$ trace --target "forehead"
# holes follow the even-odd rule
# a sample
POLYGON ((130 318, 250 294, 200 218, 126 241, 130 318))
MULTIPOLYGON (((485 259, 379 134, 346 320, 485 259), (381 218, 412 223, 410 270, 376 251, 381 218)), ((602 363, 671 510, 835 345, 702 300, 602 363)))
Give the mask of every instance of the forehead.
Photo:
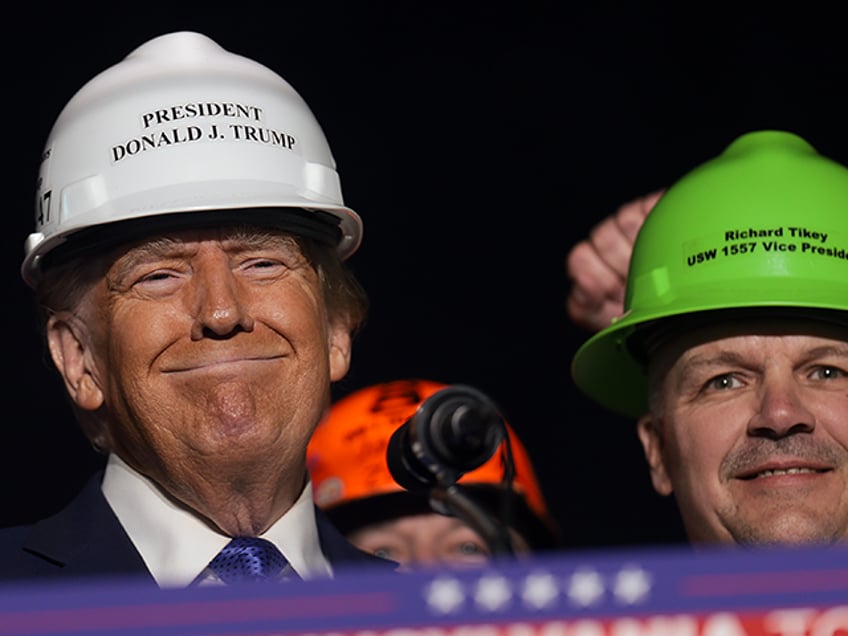
POLYGON ((261 227, 245 225, 234 225, 211 228, 188 229, 152 234, 134 241, 128 242, 117 248, 119 252, 124 253, 138 249, 146 250, 169 246, 208 241, 239 244, 299 244, 298 239, 293 235, 283 231, 261 227))
POLYGON ((116 247, 110 252, 109 262, 114 265, 142 259, 176 255, 202 242, 215 242, 221 244, 223 249, 233 249, 282 248, 302 251, 303 246, 298 237, 282 231, 252 226, 226 226, 217 228, 190 229, 152 234, 116 247))
POLYGON ((435 513, 429 512, 427 513, 401 516, 372 526, 374 530, 410 537, 416 537, 420 540, 434 540, 436 534, 459 529, 471 529, 457 518, 435 513))
POLYGON ((822 320, 799 318, 773 318, 759 317, 755 319, 740 319, 706 324, 687 330, 682 330, 670 337, 657 348, 650 359, 650 367, 655 370, 666 370, 680 360, 688 357, 698 350, 702 350, 712 345, 742 350, 762 342, 762 338, 775 337, 803 337, 840 343, 848 343, 848 324, 841 324, 822 320))

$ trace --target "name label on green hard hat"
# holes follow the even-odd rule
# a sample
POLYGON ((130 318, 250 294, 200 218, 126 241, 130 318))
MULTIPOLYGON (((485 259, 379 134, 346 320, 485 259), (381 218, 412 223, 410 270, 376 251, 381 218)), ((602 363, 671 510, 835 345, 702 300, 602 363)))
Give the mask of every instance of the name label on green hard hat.
POLYGON ((848 247, 826 245, 830 236, 829 232, 798 226, 778 226, 780 227, 732 229, 724 231, 724 244, 689 252, 686 257, 688 267, 692 267, 724 257, 755 254, 759 252, 790 252, 842 259, 848 261, 848 247))

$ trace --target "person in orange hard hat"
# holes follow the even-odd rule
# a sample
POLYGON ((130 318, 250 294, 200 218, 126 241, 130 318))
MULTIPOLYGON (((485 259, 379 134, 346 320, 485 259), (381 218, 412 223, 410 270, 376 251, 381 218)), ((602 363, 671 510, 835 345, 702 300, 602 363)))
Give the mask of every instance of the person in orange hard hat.
MULTIPOLYGON (((352 543, 362 549, 411 567, 440 564, 457 566, 487 562, 493 555, 490 547, 480 534, 459 518, 436 511, 425 494, 405 490, 394 479, 387 461, 387 451, 391 437, 413 414, 428 397, 450 385, 423 379, 402 379, 367 386, 337 401, 319 425, 307 448, 307 466, 311 476, 315 501, 352 543)), ((550 514, 527 451, 510 425, 504 421, 514 472, 510 487, 505 480, 506 441, 502 441, 494 455, 477 468, 462 475, 457 483, 484 511, 507 526, 514 552, 518 555, 558 548, 560 537, 557 525, 550 514), (508 520, 502 518, 504 509, 510 511, 508 520)))

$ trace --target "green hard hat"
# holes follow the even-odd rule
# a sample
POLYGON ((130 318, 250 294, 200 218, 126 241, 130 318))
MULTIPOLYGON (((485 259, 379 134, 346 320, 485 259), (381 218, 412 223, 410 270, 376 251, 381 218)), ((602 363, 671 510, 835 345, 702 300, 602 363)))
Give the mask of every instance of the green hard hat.
POLYGON ((632 253, 622 316, 589 339, 577 351, 572 361, 572 376, 578 388, 595 401, 617 413, 636 417, 648 411, 648 386, 640 340, 658 326, 686 325, 695 318, 711 318, 759 313, 774 315, 784 312, 813 317, 829 316, 845 323, 848 309, 848 168, 819 154, 808 142, 792 133, 769 130, 748 133, 736 139, 719 155, 686 174, 667 190, 648 216, 637 237, 632 253))

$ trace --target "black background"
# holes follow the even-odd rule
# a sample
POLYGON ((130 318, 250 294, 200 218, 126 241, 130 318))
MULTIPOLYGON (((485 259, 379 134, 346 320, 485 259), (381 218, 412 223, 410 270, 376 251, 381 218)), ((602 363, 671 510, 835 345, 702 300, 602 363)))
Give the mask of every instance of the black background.
POLYGON ((98 461, 74 425, 61 388, 43 355, 28 290, 18 276, 25 238, 32 228, 35 179, 40 153, 55 116, 82 84, 150 38, 173 30, 201 30, 227 49, 262 62, 286 78, 306 99, 326 132, 338 164, 346 202, 363 217, 365 243, 349 262, 372 297, 371 316, 356 344, 351 374, 335 388, 338 396, 375 381, 414 376, 474 385, 494 398, 528 445, 552 508, 572 547, 638 545, 684 541, 672 500, 653 494, 631 421, 605 413, 574 390, 569 377, 570 356, 588 335, 569 322, 564 310, 566 253, 593 225, 624 202, 668 184, 751 129, 780 128, 801 134, 822 153, 847 164, 845 24, 836 10, 805 1, 790 6, 700 3, 525 3, 340 2, 188 4, 127 4, 20 9, 7 26, 2 142, 5 179, 3 248, 6 411, 0 456, 0 526, 29 521, 55 510, 69 499, 98 461))

